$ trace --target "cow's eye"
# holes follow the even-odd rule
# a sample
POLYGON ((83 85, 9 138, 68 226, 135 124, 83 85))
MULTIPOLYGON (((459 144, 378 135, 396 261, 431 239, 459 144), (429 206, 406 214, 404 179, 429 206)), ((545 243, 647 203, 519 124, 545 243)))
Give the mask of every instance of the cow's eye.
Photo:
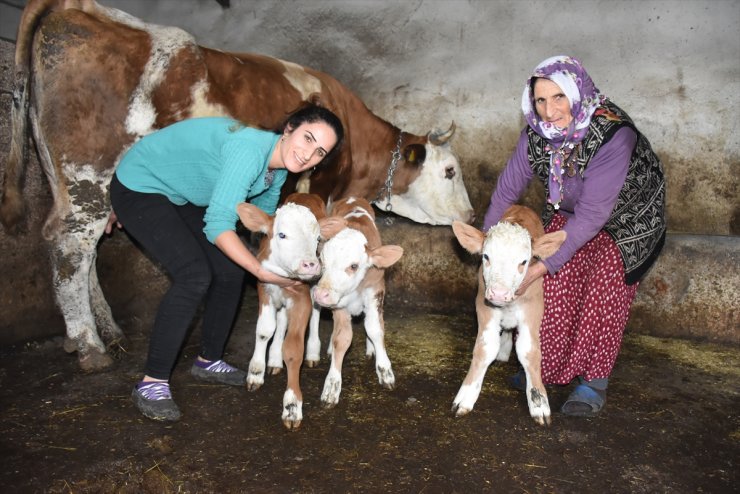
POLYGON ((489 262, 489 256, 487 254, 483 254, 483 257, 482 255, 483 260, 487 262, 488 260, 489 262))
POLYGON ((521 262, 520 265, 522 266, 526 265, 527 261, 528 260, 525 260, 521 262))
POLYGON ((285 239, 286 237, 286 235, 284 233, 280 232, 279 234, 278 232, 278 237, 281 239, 285 239))
POLYGON ((448 179, 452 179, 455 175, 455 170, 453 166, 449 166, 445 168, 445 178, 448 179))
POLYGON ((356 263, 354 263, 350 265, 350 269, 353 271, 357 271, 359 267, 360 266, 356 263))

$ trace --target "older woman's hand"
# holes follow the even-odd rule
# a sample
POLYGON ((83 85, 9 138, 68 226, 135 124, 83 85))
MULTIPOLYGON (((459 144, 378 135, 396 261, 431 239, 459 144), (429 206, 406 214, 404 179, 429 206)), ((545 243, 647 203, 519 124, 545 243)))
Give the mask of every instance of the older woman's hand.
POLYGON ((536 263, 530 264, 524 279, 523 280, 516 292, 516 295, 519 296, 523 294, 526 290, 529 285, 539 278, 543 276, 547 273, 547 269, 542 261, 537 261, 536 263))

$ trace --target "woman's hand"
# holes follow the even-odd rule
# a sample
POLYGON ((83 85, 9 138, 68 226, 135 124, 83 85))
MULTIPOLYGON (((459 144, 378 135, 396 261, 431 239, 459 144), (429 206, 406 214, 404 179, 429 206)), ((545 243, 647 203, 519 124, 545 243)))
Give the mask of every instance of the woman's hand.
POLYGON ((518 296, 522 295, 526 290, 528 286, 539 278, 544 276, 547 272, 547 269, 542 261, 538 261, 533 264, 530 264, 526 274, 522 282, 517 290, 515 294, 518 296))
POLYGON ((265 283, 273 284, 279 286, 283 288, 289 288, 300 285, 302 283, 299 281, 284 277, 271 272, 267 270, 260 266, 255 274, 256 277, 260 282, 265 283))

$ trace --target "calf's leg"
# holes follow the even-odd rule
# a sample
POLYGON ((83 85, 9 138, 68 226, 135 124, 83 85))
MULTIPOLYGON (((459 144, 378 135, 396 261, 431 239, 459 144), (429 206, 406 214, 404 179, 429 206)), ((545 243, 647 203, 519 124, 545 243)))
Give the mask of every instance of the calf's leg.
POLYGON ((332 347, 330 368, 325 381, 321 397, 322 404, 328 408, 335 406, 338 402, 341 391, 342 383, 341 367, 342 369, 343 359, 352 341, 352 335, 351 316, 347 311, 340 309, 334 309, 333 314, 334 325, 331 343, 332 347))
POLYGON ((551 414, 547 394, 541 378, 541 354, 539 340, 539 325, 530 326, 525 322, 520 325, 516 345, 517 356, 525 372, 526 378, 526 393, 529 411, 533 419, 540 425, 549 425, 551 421, 551 414))

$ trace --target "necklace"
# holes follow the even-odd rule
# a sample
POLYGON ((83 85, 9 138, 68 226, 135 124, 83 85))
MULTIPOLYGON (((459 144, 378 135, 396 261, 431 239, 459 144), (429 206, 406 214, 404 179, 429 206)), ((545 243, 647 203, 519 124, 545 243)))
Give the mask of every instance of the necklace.
POLYGON ((545 150, 550 153, 551 157, 550 175, 552 180, 555 184, 550 183, 550 193, 547 202, 552 204, 555 210, 558 210, 562 201, 564 196, 563 185, 563 176, 566 172, 569 177, 574 177, 576 172, 575 166, 576 156, 581 143, 575 145, 564 142, 558 149, 554 151, 550 145, 546 145, 545 150), (554 184, 557 187, 557 191, 552 190, 554 184))

